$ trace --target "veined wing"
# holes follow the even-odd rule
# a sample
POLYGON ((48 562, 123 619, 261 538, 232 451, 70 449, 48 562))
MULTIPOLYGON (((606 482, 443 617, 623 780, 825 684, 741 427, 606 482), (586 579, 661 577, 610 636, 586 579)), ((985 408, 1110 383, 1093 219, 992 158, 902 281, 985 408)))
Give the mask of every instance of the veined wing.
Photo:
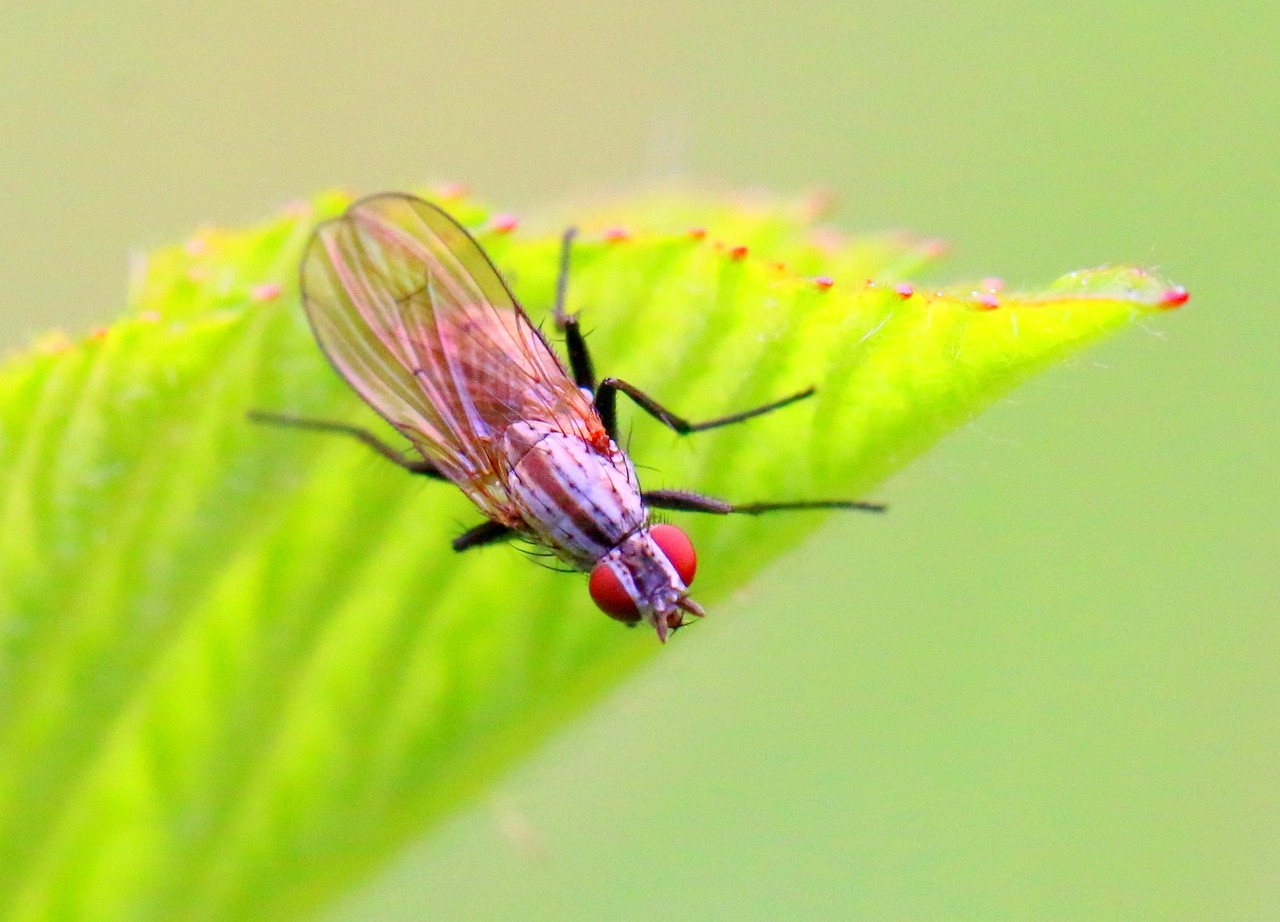
POLYGON ((356 202, 339 218, 321 225, 310 240, 301 268, 301 295, 314 332, 333 365, 369 404, 411 440, 457 484, 480 489, 486 483, 501 493, 497 475, 503 431, 516 420, 547 420, 588 438, 595 415, 588 400, 574 385, 537 329, 533 326, 480 246, 457 222, 431 203, 402 194, 383 194, 356 202))

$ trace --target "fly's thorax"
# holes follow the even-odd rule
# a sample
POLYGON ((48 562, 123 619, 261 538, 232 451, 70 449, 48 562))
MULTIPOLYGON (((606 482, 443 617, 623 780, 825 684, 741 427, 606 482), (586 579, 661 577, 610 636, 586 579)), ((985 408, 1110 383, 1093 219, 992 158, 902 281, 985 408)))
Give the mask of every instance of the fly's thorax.
POLYGON ((504 449, 508 466, 508 496, 527 524, 529 535, 576 568, 586 570, 647 523, 647 513, 641 499, 638 480, 629 458, 610 442, 608 451, 601 451, 579 435, 556 424, 539 421, 522 421, 509 426, 504 435, 504 449))

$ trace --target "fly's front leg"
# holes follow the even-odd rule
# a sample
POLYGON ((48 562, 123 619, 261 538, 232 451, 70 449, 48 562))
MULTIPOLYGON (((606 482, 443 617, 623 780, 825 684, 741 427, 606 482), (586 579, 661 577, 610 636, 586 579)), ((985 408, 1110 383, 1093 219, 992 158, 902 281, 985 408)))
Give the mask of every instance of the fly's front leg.
POLYGON ((776 401, 738 413, 697 423, 693 423, 668 410, 634 385, 616 378, 606 378, 600 384, 595 397, 595 405, 607 432, 616 439, 616 394, 620 391, 630 397, 641 409, 680 435, 703 431, 739 422, 768 413, 809 397, 815 393, 815 388, 811 387, 776 401))
POLYGON ((576 234, 576 228, 568 228, 563 235, 560 266, 557 283, 554 316, 555 325, 564 335, 572 373, 576 385, 594 395, 596 383, 593 365, 576 314, 570 315, 565 310, 572 244, 576 234))
POLYGON ((665 510, 699 512, 721 515, 736 514, 756 515, 778 511, 833 509, 885 512, 886 508, 884 504, 863 501, 841 500, 821 500, 735 504, 689 491, 677 490, 655 490, 642 493, 643 501, 649 506, 665 510))
POLYGON ((434 463, 424 458, 407 457, 401 452, 377 438, 374 434, 362 428, 338 422, 297 417, 254 410, 247 413, 248 418, 255 422, 319 432, 339 434, 357 439, 383 457, 409 472, 441 480, 448 480, 434 463))

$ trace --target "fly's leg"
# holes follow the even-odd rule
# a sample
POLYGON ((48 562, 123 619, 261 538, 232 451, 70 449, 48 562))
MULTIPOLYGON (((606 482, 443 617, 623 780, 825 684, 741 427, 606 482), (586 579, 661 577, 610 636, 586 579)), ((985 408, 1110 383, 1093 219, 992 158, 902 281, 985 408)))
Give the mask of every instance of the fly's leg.
POLYGON ((383 457, 410 472, 441 480, 448 480, 434 463, 424 458, 409 458, 365 429, 339 422, 305 418, 254 410, 247 414, 251 421, 267 424, 284 426, 311 431, 345 435, 357 439, 383 457))
POLYGON ((506 539, 510 536, 512 529, 496 521, 488 520, 470 529, 452 540, 452 546, 455 551, 460 552, 476 547, 482 546, 506 539))
POLYGON ((596 382, 593 364, 576 314, 571 315, 566 312, 565 307, 572 244, 576 234, 576 228, 568 228, 563 235, 560 266, 557 283, 554 316, 555 325, 564 335, 572 373, 576 385, 594 394, 596 382))
POLYGON ((593 394, 596 408, 610 437, 617 441, 616 392, 622 391, 632 398, 642 409, 681 435, 701 431, 742 421, 770 412, 811 396, 816 390, 812 387, 782 399, 746 411, 698 423, 692 423, 666 409, 633 385, 616 378, 606 378, 597 386, 594 367, 576 314, 568 314, 565 309, 572 245, 576 235, 576 228, 568 228, 563 235, 554 314, 555 326, 564 333, 572 373, 576 385, 593 394))
POLYGON ((768 413, 812 396, 816 388, 811 387, 776 401, 741 412, 693 424, 663 407, 641 390, 627 382, 614 378, 606 378, 600 384, 595 396, 595 405, 607 432, 616 440, 616 394, 620 391, 630 397, 641 409, 681 435, 703 431, 739 422, 768 413))
POLYGON ((884 504, 862 501, 840 500, 825 500, 736 504, 688 491, 676 490, 654 490, 641 493, 644 502, 654 508, 678 511, 701 512, 720 515, 737 514, 757 515, 777 511, 828 509, 856 510, 876 512, 884 512, 887 508, 884 504))
MULTIPOLYGON (((313 431, 350 436, 362 442, 383 457, 410 472, 441 480, 447 480, 434 463, 424 458, 409 458, 365 429, 339 422, 296 417, 260 411, 251 411, 247 414, 252 421, 313 431)), ((498 522, 489 520, 464 532, 451 542, 453 549, 458 552, 492 543, 509 537, 512 530, 498 522)))

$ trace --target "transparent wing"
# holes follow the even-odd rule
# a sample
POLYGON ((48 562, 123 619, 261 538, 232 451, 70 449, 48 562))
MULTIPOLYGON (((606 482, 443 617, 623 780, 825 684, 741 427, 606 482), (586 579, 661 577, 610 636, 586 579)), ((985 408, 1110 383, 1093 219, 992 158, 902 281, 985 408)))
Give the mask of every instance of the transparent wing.
POLYGON ((318 227, 309 244, 301 268, 301 295, 314 332, 331 362, 362 398, 405 435, 456 484, 498 487, 501 443, 504 429, 519 419, 549 421, 587 437, 598 425, 592 405, 569 378, 541 334, 531 323, 481 248, 460 225, 434 205, 408 195, 384 194, 356 202, 341 217, 318 227))

